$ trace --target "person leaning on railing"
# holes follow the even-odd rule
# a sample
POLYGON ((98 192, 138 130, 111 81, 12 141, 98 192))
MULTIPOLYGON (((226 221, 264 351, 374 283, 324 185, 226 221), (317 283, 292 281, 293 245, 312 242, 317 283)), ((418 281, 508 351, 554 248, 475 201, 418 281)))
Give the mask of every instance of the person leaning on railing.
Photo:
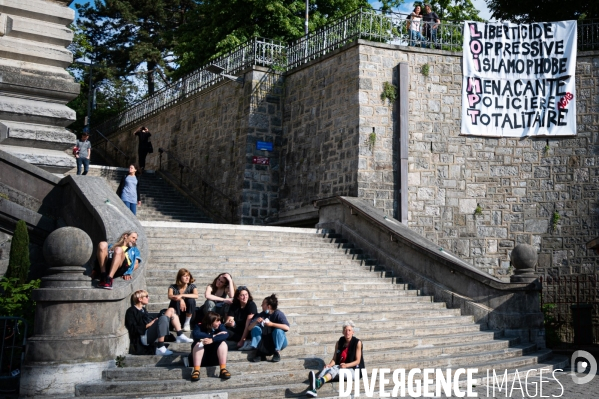
POLYGON ((409 46, 416 46, 418 45, 422 47, 424 39, 420 32, 420 25, 422 20, 421 9, 420 5, 416 5, 413 11, 407 18, 406 25, 407 23, 407 28, 410 38, 409 46))
POLYGON ((437 43, 437 30, 440 23, 440 19, 436 13, 432 11, 431 6, 428 2, 425 6, 425 12, 422 17, 423 17, 424 27, 424 34, 426 38, 429 42, 433 44, 435 49, 439 49, 440 47, 437 43))

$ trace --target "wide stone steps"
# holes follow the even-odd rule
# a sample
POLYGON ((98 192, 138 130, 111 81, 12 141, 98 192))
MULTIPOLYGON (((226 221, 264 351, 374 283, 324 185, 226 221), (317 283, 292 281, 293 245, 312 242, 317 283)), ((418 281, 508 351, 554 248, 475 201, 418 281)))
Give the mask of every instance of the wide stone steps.
MULTIPOLYGON (((137 206, 137 216, 139 220, 149 221, 182 222, 180 221, 203 223, 208 223, 212 221, 201 212, 176 190, 153 172, 147 172, 142 175, 141 180, 140 192, 141 206, 137 206)), ((118 187, 120 180, 128 171, 124 168, 119 168, 90 165, 88 175, 101 177, 105 178, 110 187, 115 191, 118 187)), ((66 174, 74 174, 77 170, 72 170, 66 174)))
MULTIPOLYGON (((228 351, 227 367, 233 376, 228 382, 218 379, 218 367, 202 367, 200 383, 190 383, 191 368, 184 368, 182 359, 190 352, 190 344, 170 343, 171 356, 126 356, 124 368, 110 368, 104 371, 103 381, 77 385, 76 395, 89 397, 170 396, 192 398, 196 395, 226 393, 230 399, 258 398, 305 397, 308 370, 318 371, 331 357, 344 320, 352 319, 356 324, 355 335, 363 340, 365 362, 370 371, 372 367, 393 369, 477 367, 482 379, 487 369, 497 370, 538 367, 540 363, 555 366, 549 351, 539 351, 534 344, 524 344, 515 338, 505 338, 502 331, 482 331, 470 315, 462 315, 460 309, 448 309, 445 303, 436 302, 380 266, 363 251, 332 232, 317 233, 312 229, 171 223, 155 221, 143 221, 151 251, 145 278, 151 301, 148 310, 154 313, 168 306, 167 291, 179 268, 186 268, 193 274, 199 295, 197 306, 203 305, 205 287, 221 272, 231 272, 236 285, 248 286, 257 305, 265 297, 275 292, 279 298, 279 307, 289 319, 288 347, 281 352, 282 362, 248 362, 255 352, 228 351)), ((326 384, 319 392, 319 397, 337 397, 337 384, 326 384)))

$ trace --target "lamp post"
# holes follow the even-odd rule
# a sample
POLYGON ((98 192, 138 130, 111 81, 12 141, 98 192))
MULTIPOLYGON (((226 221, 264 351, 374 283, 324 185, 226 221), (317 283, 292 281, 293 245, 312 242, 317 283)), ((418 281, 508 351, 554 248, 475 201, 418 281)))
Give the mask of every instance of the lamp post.
POLYGON ((93 100, 94 89, 93 88, 93 69, 94 63, 90 61, 91 62, 74 61, 74 63, 90 66, 89 77, 88 102, 87 103, 87 114, 85 119, 84 128, 83 130, 91 134, 90 132, 91 120, 91 111, 93 100))
POLYGON ((305 3, 305 21, 304 25, 305 29, 304 28, 306 37, 307 36, 309 31, 309 0, 306 0, 305 3))

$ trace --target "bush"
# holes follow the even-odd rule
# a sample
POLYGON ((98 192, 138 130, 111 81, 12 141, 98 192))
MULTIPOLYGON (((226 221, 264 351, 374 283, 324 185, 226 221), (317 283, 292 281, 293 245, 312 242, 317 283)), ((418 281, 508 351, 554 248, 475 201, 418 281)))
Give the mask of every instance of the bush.
POLYGON ((29 238, 26 223, 22 220, 18 220, 15 231, 12 239, 8 267, 5 276, 9 279, 16 278, 19 284, 23 284, 27 282, 30 268, 29 247, 29 238))

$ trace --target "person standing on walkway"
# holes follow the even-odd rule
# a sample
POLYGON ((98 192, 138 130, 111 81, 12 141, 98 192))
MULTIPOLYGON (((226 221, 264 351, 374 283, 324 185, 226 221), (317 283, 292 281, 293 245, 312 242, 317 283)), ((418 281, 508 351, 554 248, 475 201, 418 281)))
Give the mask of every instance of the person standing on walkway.
POLYGON ((137 207, 141 205, 140 194, 140 183, 138 169, 135 165, 130 165, 128 174, 122 177, 116 193, 122 199, 125 204, 132 212, 135 216, 137 207))
POLYGON ((88 140, 89 136, 87 132, 83 132, 80 140, 76 140, 76 149, 75 153, 77 168, 77 175, 86 175, 88 172, 90 160, 91 150, 91 144, 88 140), (81 173, 82 164, 84 168, 83 173, 81 173))
POLYGON ((139 140, 138 149, 138 160, 141 172, 142 174, 145 170, 146 162, 146 158, 147 154, 151 152, 150 149, 151 145, 149 140, 151 135, 147 127, 143 126, 135 132, 133 135, 138 136, 139 140))
POLYGON ((424 33, 429 43, 433 45, 435 49, 439 49, 440 47, 437 43, 437 31, 440 24, 440 18, 436 13, 432 11, 431 4, 427 3, 424 7, 426 12, 422 16, 424 24, 424 33))

